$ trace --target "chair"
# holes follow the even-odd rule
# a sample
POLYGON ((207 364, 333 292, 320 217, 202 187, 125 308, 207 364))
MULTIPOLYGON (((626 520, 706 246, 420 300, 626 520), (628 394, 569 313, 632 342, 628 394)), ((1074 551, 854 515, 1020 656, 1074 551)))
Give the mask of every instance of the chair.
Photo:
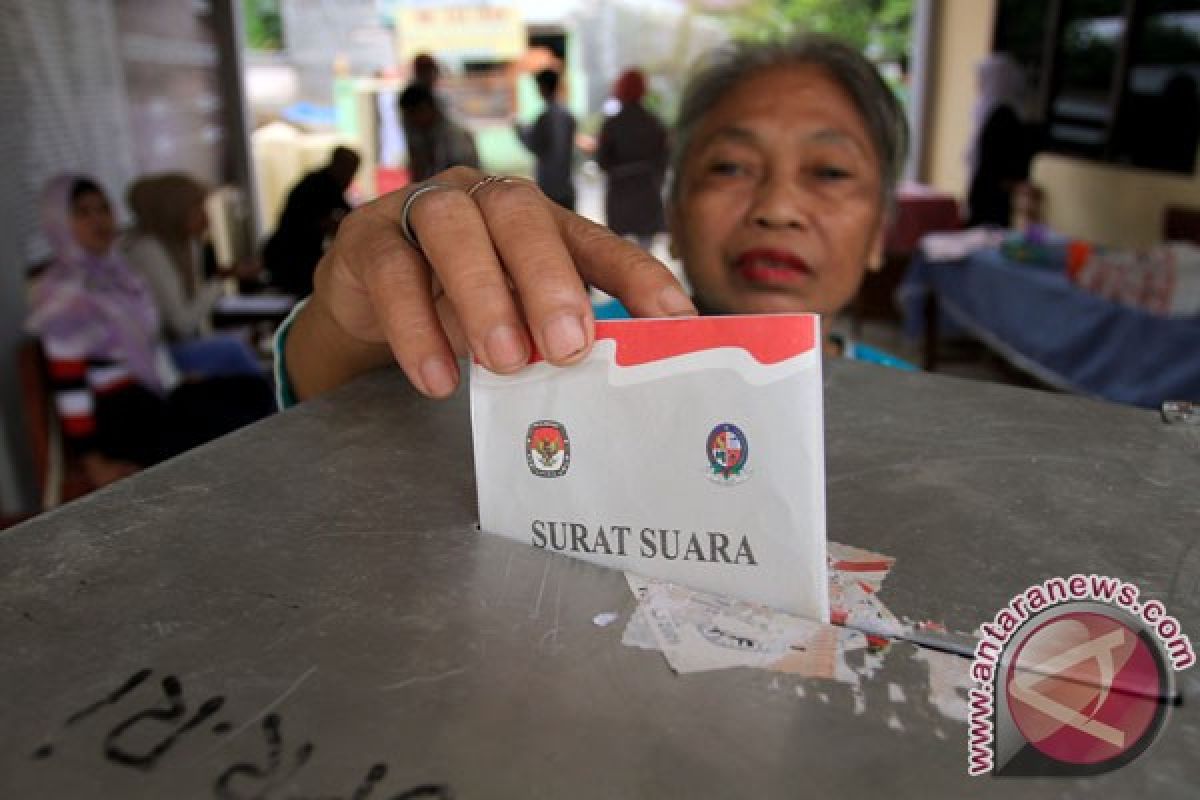
POLYGON ((42 508, 49 509, 90 492, 95 488, 87 476, 79 459, 68 454, 63 446, 58 418, 54 406, 45 358, 40 343, 36 339, 28 338, 18 346, 18 363, 27 431, 42 508))
POLYGON ((1164 221, 1164 236, 1167 241, 1189 241, 1200 245, 1200 209, 1177 206, 1168 206, 1165 212, 1164 221))

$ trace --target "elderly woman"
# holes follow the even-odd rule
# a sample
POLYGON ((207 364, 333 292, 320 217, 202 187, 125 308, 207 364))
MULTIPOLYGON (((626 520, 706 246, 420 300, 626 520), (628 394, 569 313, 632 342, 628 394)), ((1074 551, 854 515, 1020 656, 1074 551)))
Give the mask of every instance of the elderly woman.
POLYGON ((681 258, 694 293, 690 298, 664 266, 611 232, 551 204, 528 182, 482 176, 471 170, 451 170, 406 192, 385 196, 349 216, 318 270, 315 295, 295 318, 283 349, 294 396, 304 398, 338 385, 358 373, 395 359, 418 390, 435 398, 452 393, 460 378, 455 354, 467 346, 487 369, 508 374, 527 365, 533 344, 551 364, 568 365, 583 359, 594 341, 593 314, 585 287, 592 284, 620 299, 634 316, 669 316, 708 313, 807 311, 832 316, 853 299, 867 267, 880 262, 886 212, 903 162, 907 131, 900 106, 872 66, 858 53, 832 38, 809 35, 770 45, 741 45, 717 54, 689 82, 679 115, 668 219, 673 252, 681 258))

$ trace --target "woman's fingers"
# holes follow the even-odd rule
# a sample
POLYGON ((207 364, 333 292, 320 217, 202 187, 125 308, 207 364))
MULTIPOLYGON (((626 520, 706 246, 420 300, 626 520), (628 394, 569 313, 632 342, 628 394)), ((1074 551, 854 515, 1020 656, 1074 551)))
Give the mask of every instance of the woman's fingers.
POLYGON ((634 317, 658 317, 696 315, 697 309, 678 281, 663 264, 640 248, 606 228, 561 208, 555 208, 555 216, 562 238, 579 273, 584 280, 620 300, 634 317))
POLYGON ((438 175, 407 207, 407 222, 420 247, 414 247, 402 234, 407 198, 420 187, 381 198, 348 215, 317 275, 317 299, 350 337, 363 342, 385 342, 412 383, 425 394, 439 398, 450 394, 460 380, 455 355, 463 339, 483 366, 500 373, 513 372, 528 363, 534 345, 551 364, 569 364, 584 357, 594 341, 593 315, 585 287, 588 282, 620 298, 635 316, 669 316, 695 313, 695 307, 665 266, 611 232, 553 204, 531 182, 514 179, 489 179, 475 170, 456 168, 438 175))
POLYGON ((425 192, 412 204, 408 218, 426 259, 434 271, 458 319, 472 352, 484 366, 498 373, 513 372, 528 363, 531 351, 525 322, 514 301, 509 282, 510 274, 501 263, 491 231, 474 199, 461 189, 449 187, 425 192))
POLYGON ((459 379, 456 359, 436 311, 430 268, 422 254, 410 246, 399 231, 398 214, 405 195, 398 193, 361 208, 344 219, 332 252, 318 270, 317 297, 323 296, 334 319, 353 337, 368 342, 386 341, 395 359, 414 386, 429 396, 444 397, 453 392, 459 379))
POLYGON ((523 180, 507 179, 484 184, 474 195, 503 268, 511 280, 528 328, 541 355, 552 364, 565 365, 578 360, 586 354, 594 338, 593 315, 586 289, 555 221, 551 203, 533 184, 523 180))

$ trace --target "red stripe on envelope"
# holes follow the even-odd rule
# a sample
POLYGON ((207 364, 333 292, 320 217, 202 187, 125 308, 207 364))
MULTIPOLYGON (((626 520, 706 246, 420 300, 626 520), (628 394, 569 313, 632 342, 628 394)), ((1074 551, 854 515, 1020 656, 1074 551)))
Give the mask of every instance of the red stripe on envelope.
POLYGON ((831 567, 844 571, 867 572, 885 572, 889 571, 895 559, 887 559, 878 561, 851 561, 841 560, 832 562, 831 567))
MULTIPOLYGON (((742 348, 763 366, 778 363, 815 349, 818 316, 810 314, 779 314, 775 315, 740 315, 662 319, 638 319, 595 322, 596 340, 613 339, 617 344, 616 362, 619 366, 628 367, 723 347, 742 348)), ((529 363, 541 361, 543 356, 535 350, 529 363)))

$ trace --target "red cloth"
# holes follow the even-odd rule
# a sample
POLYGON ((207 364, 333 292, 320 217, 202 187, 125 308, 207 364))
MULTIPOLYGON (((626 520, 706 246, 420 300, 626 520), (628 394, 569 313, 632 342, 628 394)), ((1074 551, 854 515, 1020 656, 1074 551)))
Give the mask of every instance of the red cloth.
POLYGON ((614 84, 613 95, 623 104, 638 103, 646 93, 646 82, 643 74, 640 70, 632 68, 625 71, 614 84))
POLYGON ((885 242, 885 251, 890 254, 909 254, 915 251, 920 238, 928 233, 959 230, 962 222, 957 201, 954 197, 920 184, 906 183, 898 190, 895 216, 889 228, 885 242))

